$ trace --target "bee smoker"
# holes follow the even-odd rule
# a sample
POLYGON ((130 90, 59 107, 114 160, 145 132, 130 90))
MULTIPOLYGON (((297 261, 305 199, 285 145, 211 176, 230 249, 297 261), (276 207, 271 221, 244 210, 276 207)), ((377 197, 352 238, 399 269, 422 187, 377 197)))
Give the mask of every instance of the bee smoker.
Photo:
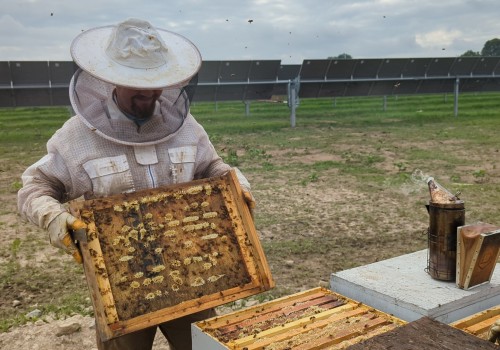
POLYGON ((432 278, 447 281, 455 281, 456 275, 457 227, 465 225, 465 214, 464 201, 453 195, 437 183, 432 177, 427 180, 431 197, 428 205, 426 205, 429 216, 428 241, 428 265, 426 270, 432 278))

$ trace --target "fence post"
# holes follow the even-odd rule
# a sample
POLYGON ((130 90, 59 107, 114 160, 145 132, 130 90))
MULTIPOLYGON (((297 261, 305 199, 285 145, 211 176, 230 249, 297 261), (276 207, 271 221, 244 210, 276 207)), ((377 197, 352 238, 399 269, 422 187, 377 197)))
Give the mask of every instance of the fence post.
POLYGON ((294 78, 296 79, 290 80, 289 79, 288 88, 288 107, 290 108, 291 112, 290 119, 291 127, 294 128, 296 124, 296 107, 298 106, 299 102, 298 93, 299 95, 299 77, 294 78))

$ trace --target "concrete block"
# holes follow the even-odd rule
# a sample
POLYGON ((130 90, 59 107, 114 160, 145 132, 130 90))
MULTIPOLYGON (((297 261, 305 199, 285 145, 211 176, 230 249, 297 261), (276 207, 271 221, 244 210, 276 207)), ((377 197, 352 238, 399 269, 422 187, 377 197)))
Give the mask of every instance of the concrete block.
POLYGON ((427 266, 428 251, 426 249, 420 251, 351 269, 333 273, 330 280, 330 289, 335 292, 364 303, 379 310, 409 322, 419 319, 425 316, 447 324, 495 306, 500 305, 500 269, 497 264, 490 283, 483 284, 468 290, 459 289, 455 282, 440 281, 432 278, 425 270, 427 266))

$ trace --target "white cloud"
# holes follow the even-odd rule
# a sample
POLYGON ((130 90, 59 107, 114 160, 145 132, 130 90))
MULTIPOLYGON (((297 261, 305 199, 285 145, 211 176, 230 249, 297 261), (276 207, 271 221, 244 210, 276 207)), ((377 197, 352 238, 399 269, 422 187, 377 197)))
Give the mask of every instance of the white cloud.
POLYGON ((416 43, 420 46, 425 49, 430 48, 436 48, 440 47, 443 48, 453 45, 454 41, 462 37, 463 33, 459 30, 448 30, 441 29, 421 34, 421 33, 416 34, 415 39, 416 43))

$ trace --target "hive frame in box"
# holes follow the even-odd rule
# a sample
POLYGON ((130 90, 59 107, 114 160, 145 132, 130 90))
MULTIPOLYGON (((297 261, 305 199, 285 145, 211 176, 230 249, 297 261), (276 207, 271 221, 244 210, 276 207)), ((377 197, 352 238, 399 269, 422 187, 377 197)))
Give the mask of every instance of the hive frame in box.
POLYGON ((269 348, 283 348, 279 346, 286 343, 286 348, 295 349, 330 349, 336 346, 343 349, 347 346, 406 324, 403 320, 321 287, 317 287, 306 291, 283 297, 238 311, 197 322, 192 324, 193 350, 261 350, 269 348))
POLYGON ((500 306, 496 306, 469 316, 454 322, 449 325, 451 326, 471 334, 482 339, 488 340, 488 332, 490 328, 496 321, 500 319, 500 306))
POLYGON ((225 175, 176 185, 84 201, 74 201, 70 203, 70 211, 87 223, 87 240, 79 241, 87 283, 91 293, 98 332, 103 341, 159 324, 186 315, 217 306, 271 289, 274 285, 270 270, 254 226, 251 214, 243 198, 241 188, 233 169, 225 175))

